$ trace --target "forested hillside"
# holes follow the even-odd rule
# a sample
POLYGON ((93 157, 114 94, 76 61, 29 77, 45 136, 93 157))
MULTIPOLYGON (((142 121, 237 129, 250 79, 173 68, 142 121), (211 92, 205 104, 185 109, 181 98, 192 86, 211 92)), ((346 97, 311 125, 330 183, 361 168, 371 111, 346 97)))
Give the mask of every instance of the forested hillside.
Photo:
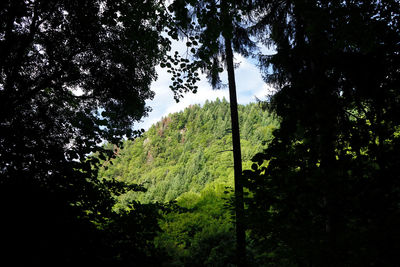
MULTIPOLYGON (((150 128, 142 137, 133 141, 128 141, 124 143, 123 149, 114 148, 117 156, 110 165, 108 161, 104 163, 105 168, 100 171, 100 177, 116 178, 122 181, 144 185, 147 190, 146 194, 134 193, 124 195, 121 199, 136 199, 142 202, 166 202, 176 199, 184 193, 189 192, 199 193, 208 183, 232 185, 232 163, 230 125, 229 104, 224 98, 221 102, 218 98, 215 102, 206 102, 202 108, 198 105, 193 105, 178 113, 171 114, 150 128)), ((252 157, 263 149, 263 141, 267 140, 272 137, 272 132, 279 124, 256 104, 250 104, 246 106, 240 106, 240 118, 244 166, 250 166, 252 157)))
MULTIPOLYGON (((171 114, 150 128, 142 137, 133 141, 125 141, 123 150, 112 146, 117 156, 112 162, 104 162, 104 167, 100 171, 100 177, 115 178, 122 181, 143 185, 148 192, 129 192, 121 196, 116 208, 122 208, 133 200, 145 202, 166 202, 175 200, 184 211, 168 213, 160 225, 164 231, 157 239, 158 245, 168 250, 174 265, 188 264, 193 265, 218 264, 223 265, 233 261, 234 237, 231 213, 227 204, 233 183, 229 104, 224 98, 221 102, 218 98, 215 102, 206 102, 203 106, 193 105, 178 113, 171 114)), ((266 147, 266 140, 272 137, 272 131, 279 126, 277 121, 257 104, 253 104, 239 107, 242 140, 243 162, 245 168, 251 167, 251 158, 266 147)))

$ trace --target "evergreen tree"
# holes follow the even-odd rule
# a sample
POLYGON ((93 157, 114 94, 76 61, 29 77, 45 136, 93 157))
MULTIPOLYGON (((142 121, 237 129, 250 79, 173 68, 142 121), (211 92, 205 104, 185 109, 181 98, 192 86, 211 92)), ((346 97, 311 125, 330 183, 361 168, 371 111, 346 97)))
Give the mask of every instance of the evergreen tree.
POLYGON ((273 66, 273 74, 266 73, 267 80, 280 88, 269 104, 281 119, 280 128, 274 132, 274 139, 265 152, 254 157, 253 171, 247 171, 248 185, 253 197, 248 199, 249 209, 248 223, 254 238, 267 252, 263 261, 272 265, 306 266, 396 266, 399 236, 398 223, 400 219, 398 208, 400 200, 398 166, 400 158, 398 132, 399 122, 399 52, 400 48, 399 15, 399 1, 255 1, 255 20, 254 33, 268 44, 274 43, 277 53, 271 56, 260 56, 261 64, 266 72, 269 66, 273 66))
POLYGON ((196 46, 200 41, 200 45, 197 49, 193 48, 190 50, 194 53, 194 57, 200 59, 192 64, 194 69, 199 68, 206 72, 208 78, 213 88, 220 88, 222 84, 218 74, 223 71, 223 67, 225 64, 228 75, 228 82, 230 98, 230 104, 232 139, 232 143, 234 160, 235 182, 236 232, 237 230, 237 251, 238 265, 243 265, 245 257, 245 234, 243 222, 244 211, 243 200, 242 167, 238 113, 236 90, 236 85, 234 71, 234 51, 241 53, 247 56, 249 55, 249 51, 255 47, 253 43, 249 38, 244 26, 244 22, 242 19, 242 13, 245 6, 241 1, 232 1, 228 0, 216 1, 212 0, 200 1, 185 1, 177 0, 172 3, 169 9, 175 13, 175 21, 180 28, 182 33, 189 37, 190 41, 187 42, 188 47, 196 46))

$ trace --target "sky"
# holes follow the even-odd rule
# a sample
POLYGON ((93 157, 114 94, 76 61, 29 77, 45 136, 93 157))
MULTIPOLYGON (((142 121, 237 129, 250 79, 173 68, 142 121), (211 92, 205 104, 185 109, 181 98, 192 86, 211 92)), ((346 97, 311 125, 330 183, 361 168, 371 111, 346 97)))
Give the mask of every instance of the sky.
MULTIPOLYGON (((183 110, 190 105, 197 104, 203 105, 207 99, 211 101, 217 98, 224 98, 229 102, 229 94, 228 87, 216 90, 212 89, 204 75, 200 75, 201 80, 197 85, 199 87, 196 94, 190 92, 185 94, 178 103, 174 100, 173 93, 168 86, 171 84, 171 74, 167 72, 166 68, 162 68, 158 65, 156 69, 158 76, 158 80, 152 83, 151 90, 155 92, 155 96, 153 100, 146 101, 146 104, 152 108, 147 117, 143 117, 140 123, 136 124, 134 128, 142 128, 146 130, 153 124, 172 113, 178 112, 183 110)), ((265 99, 267 95, 271 94, 274 90, 270 86, 263 81, 260 71, 251 60, 245 58, 238 54, 235 54, 235 63, 240 63, 238 68, 235 69, 235 73, 237 92, 237 100, 239 104, 245 104, 256 101, 256 98, 261 99, 265 99)), ((185 49, 184 44, 175 43, 172 48, 172 51, 177 50, 181 52, 185 49)), ((226 71, 221 75, 221 79, 224 84, 228 84, 226 71)))

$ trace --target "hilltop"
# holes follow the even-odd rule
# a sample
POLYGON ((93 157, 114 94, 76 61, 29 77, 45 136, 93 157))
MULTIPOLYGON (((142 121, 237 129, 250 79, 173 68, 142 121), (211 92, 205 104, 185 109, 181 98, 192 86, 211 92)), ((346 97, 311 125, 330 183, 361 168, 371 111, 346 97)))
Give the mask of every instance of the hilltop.
MULTIPOLYGON (((148 191, 144 194, 125 195, 125 198, 133 197, 143 202, 166 202, 177 199, 183 194, 189 192, 198 193, 211 183, 223 183, 232 186, 233 172, 233 165, 231 149, 230 118, 229 103, 224 99, 211 102, 206 102, 203 106, 193 105, 180 112, 168 115, 155 124, 139 138, 133 141, 126 141, 123 149, 116 149, 117 157, 113 161, 113 165, 108 165, 108 170, 102 169, 100 173, 101 177, 115 178, 122 181, 143 185, 148 191)), ((239 106, 242 153, 244 168, 251 166, 250 160, 254 154, 263 149, 262 142, 271 138, 273 129, 279 125, 269 114, 261 109, 256 103, 239 106)))

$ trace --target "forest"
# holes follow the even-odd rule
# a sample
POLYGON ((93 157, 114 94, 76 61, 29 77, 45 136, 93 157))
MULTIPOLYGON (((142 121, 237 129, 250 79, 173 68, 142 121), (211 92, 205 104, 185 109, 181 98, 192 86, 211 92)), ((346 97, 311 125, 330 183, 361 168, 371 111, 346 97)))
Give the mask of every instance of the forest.
POLYGON ((63 265, 152 266, 399 266, 400 236, 400 19, 400 2, 396 0, 379 1, 255 0, 113 0, 67 0, 53 1, 31 0, 7 0, 0 3, 0 186, 2 261, 18 266, 37 264, 63 265), (215 90, 228 90, 229 98, 191 106, 180 112, 168 115, 145 131, 134 127, 152 111, 147 104, 155 96, 150 86, 158 79, 157 66, 166 69, 171 78, 170 88, 177 103, 189 93, 196 93, 202 89, 198 85, 203 75, 215 90), (237 54, 256 63, 265 82, 276 89, 275 93, 248 105, 238 105, 235 71, 237 54), (185 55, 173 49, 173 42, 184 42, 187 49, 185 55))
MULTIPOLYGON (((214 102, 207 102, 201 107, 197 105, 191 106, 178 113, 171 114, 154 125, 139 138, 124 143, 121 150, 109 144, 109 150, 118 151, 112 165, 105 160, 99 172, 99 178, 115 179, 129 183, 142 185, 146 189, 145 193, 130 191, 119 196, 115 209, 123 209, 133 201, 144 203, 160 202, 178 205, 179 209, 174 209, 164 213, 160 223, 162 231, 156 238, 156 245, 166 251, 171 258, 163 263, 167 266, 227 266, 234 264, 234 242, 235 236, 232 230, 232 211, 228 204, 232 196, 233 182, 233 160, 231 150, 232 139, 230 130, 229 102, 218 99, 214 102)), ((252 164, 251 158, 267 146, 261 142, 267 138, 272 139, 272 133, 279 125, 276 118, 261 109, 259 105, 255 103, 239 107, 239 121, 243 128, 241 139, 244 168, 250 168, 252 164)))

